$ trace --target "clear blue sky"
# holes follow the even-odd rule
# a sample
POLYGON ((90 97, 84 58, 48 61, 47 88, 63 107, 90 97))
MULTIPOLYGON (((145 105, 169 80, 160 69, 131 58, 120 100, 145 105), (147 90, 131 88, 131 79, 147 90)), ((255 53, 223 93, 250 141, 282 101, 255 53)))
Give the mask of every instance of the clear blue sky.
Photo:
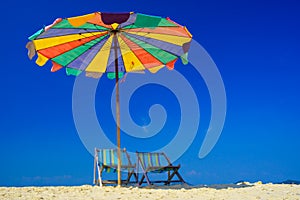
MULTIPOLYGON (((1 68, 2 76, 1 80, 0 151, 0 186, 9 185, 67 185, 92 184, 93 159, 79 139, 73 120, 72 111, 72 91, 75 78, 66 76, 64 72, 50 73, 50 65, 41 68, 27 58, 27 51, 25 47, 28 37, 43 26, 50 24, 58 17, 71 17, 96 11, 111 12, 125 12, 130 11, 169 17, 179 23, 187 26, 195 39, 206 49, 216 63, 224 81, 227 97, 227 116, 222 134, 214 149, 203 159, 198 159, 197 154, 202 142, 204 130, 207 129, 209 117, 209 97, 201 78, 192 80, 201 105, 201 123, 198 135, 188 150, 177 162, 182 164, 181 173, 188 182, 195 184, 230 183, 240 180, 274 182, 290 179, 300 180, 300 155, 299 151, 300 141, 300 81, 299 77, 300 67, 300 4, 297 0, 251 1, 226 0, 228 1, 168 0, 155 1, 151 0, 91 0, 87 1, 77 0, 50 0, 42 1, 32 0, 30 1, 5 1, 1 6, 1 68)), ((105 80, 108 89, 112 89, 113 83, 105 80)), ((176 125, 178 119, 170 117, 176 125)), ((136 117, 137 123, 143 113, 136 117)), ((183 67, 178 61, 177 67, 183 67)), ((179 109, 170 109, 173 113, 179 109)), ((106 109, 99 108, 99 112, 106 109)), ((108 127, 115 124, 107 124, 108 127)), ((134 144, 128 144, 132 148, 134 144)))

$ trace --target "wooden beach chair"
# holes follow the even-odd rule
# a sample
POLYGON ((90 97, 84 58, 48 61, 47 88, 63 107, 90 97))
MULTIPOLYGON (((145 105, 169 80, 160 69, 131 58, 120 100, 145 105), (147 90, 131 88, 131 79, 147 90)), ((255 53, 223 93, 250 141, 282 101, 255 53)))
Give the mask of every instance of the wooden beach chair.
MULTIPOLYGON (((101 149, 95 148, 94 165, 94 184, 102 186, 104 184, 117 184, 117 180, 102 180, 102 173, 105 172, 109 173, 112 172, 114 173, 117 172, 118 166, 118 164, 117 149, 101 149)), ((135 171, 136 167, 136 164, 132 164, 130 158, 130 157, 125 148, 121 150, 121 169, 123 172, 127 172, 127 178, 121 181, 122 184, 137 183, 138 179, 137 175, 135 171), (132 175, 135 179, 135 181, 130 181, 132 175)))
POLYGON ((140 165, 143 172, 143 173, 142 177, 138 184, 139 185, 143 184, 144 183, 148 183, 149 185, 153 185, 153 183, 165 183, 163 184, 168 185, 172 182, 178 182, 185 183, 185 182, 182 177, 179 173, 178 170, 180 169, 180 165, 176 165, 176 166, 172 165, 172 164, 167 156, 162 152, 136 152, 137 157, 138 161, 137 168, 138 170, 140 165), (168 175, 166 180, 162 180, 150 181, 148 174, 149 172, 152 173, 162 173, 167 172, 168 175), (179 178, 175 180, 172 179, 176 176, 175 175, 179 178), (146 182, 143 180, 146 179, 146 182))

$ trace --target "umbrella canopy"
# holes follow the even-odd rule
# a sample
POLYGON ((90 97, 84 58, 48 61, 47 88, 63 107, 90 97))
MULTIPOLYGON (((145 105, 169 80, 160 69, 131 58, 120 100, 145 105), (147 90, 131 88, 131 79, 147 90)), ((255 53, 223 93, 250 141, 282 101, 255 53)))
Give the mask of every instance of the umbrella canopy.
POLYGON ((118 63, 119 78, 126 72, 139 72, 146 69, 153 73, 165 66, 169 69, 173 69, 177 58, 181 57, 183 63, 187 64, 187 54, 192 36, 186 28, 174 22, 168 18, 153 16, 137 13, 103 13, 97 12, 91 14, 63 19, 56 19, 52 24, 41 29, 29 38, 31 41, 26 45, 29 50, 29 57, 32 58, 37 51, 38 56, 36 63, 42 67, 50 59, 53 65, 51 71, 54 72, 65 67, 67 75, 79 75, 83 70, 89 76, 97 78, 106 72, 109 78, 115 78, 115 74, 116 70, 114 64, 115 58, 119 56, 118 63))
POLYGON ((171 20, 171 19, 137 13, 104 13, 96 12, 91 14, 63 19, 59 18, 55 20, 52 24, 41 29, 29 37, 30 42, 27 43, 28 53, 29 58, 32 59, 37 52, 37 58, 36 62, 39 66, 43 66, 50 59, 52 63, 52 73, 65 67, 67 75, 73 75, 77 76, 84 71, 87 77, 99 78, 106 72, 110 79, 116 78, 116 105, 117 127, 118 165, 118 186, 121 182, 120 137, 119 88, 118 80, 126 73, 133 72, 141 72, 148 70, 153 73, 164 67, 172 70, 176 61, 180 57, 183 63, 188 64, 187 56, 192 36, 185 27, 178 24, 171 20))

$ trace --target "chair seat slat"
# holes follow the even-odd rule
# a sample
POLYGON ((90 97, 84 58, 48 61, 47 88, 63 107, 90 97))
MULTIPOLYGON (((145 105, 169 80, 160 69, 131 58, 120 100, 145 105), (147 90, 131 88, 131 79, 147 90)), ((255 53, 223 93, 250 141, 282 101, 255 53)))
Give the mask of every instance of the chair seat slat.
POLYGON ((139 180, 139 184, 140 186, 143 182, 144 184, 144 179, 146 179, 146 182, 150 185, 156 182, 164 182, 165 184, 169 184, 172 182, 180 182, 185 183, 185 182, 181 176, 178 171, 180 169, 180 165, 173 165, 167 157, 163 152, 136 152, 138 160, 139 165, 140 164, 143 171, 143 175, 140 181, 139 180), (148 174, 149 172, 154 173, 159 173, 168 172, 168 176, 167 180, 151 181, 150 180, 148 174), (175 175, 178 177, 178 180, 172 180, 175 175), (163 164, 163 160, 164 162, 166 164, 163 164))

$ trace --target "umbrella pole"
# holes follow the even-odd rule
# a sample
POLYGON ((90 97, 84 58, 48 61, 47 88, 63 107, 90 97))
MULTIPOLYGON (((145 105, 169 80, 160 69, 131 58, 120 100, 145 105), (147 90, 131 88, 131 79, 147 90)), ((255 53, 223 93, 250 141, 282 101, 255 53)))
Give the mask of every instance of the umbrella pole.
POLYGON ((114 44, 115 62, 115 70, 116 78, 115 76, 116 82, 116 109, 117 133, 117 148, 118 166, 117 172, 118 174, 118 186, 122 185, 121 184, 121 161, 120 136, 120 113, 119 96, 119 78, 118 65, 117 48, 117 40, 116 33, 114 33, 114 44))

